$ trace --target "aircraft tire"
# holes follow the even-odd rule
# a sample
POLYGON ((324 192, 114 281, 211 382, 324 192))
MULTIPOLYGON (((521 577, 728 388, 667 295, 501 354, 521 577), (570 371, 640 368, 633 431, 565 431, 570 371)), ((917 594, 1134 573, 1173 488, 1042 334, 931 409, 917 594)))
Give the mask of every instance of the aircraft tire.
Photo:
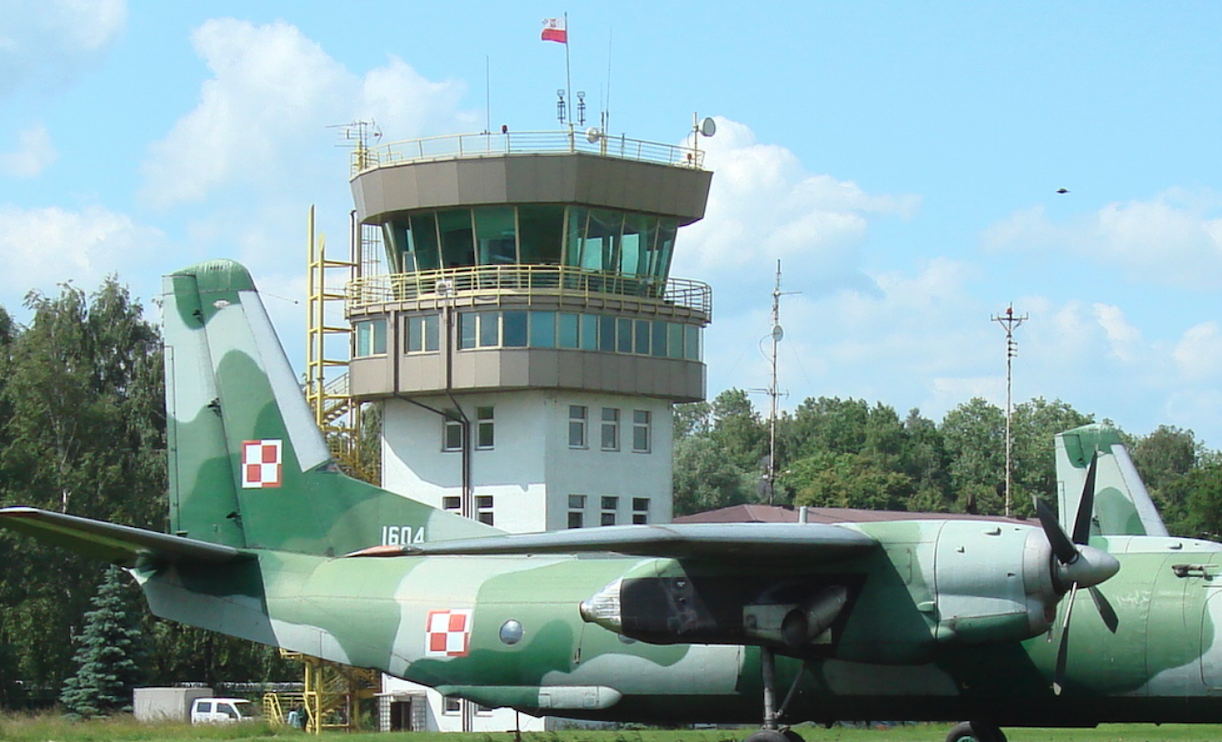
POLYGON ((953 727, 945 738, 945 742, 1006 742, 1006 737, 1003 731, 995 725, 983 722, 961 722, 953 727))
POLYGON ((749 735, 743 742, 790 742, 786 735, 779 731, 775 730, 761 729, 749 735))

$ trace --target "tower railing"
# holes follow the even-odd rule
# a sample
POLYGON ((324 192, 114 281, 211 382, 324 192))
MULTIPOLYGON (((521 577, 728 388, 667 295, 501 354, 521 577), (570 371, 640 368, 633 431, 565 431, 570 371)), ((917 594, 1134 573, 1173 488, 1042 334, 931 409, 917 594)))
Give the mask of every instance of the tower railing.
POLYGON ((696 169, 702 169, 705 152, 696 148, 607 135, 567 131, 528 131, 518 132, 449 135, 393 142, 372 147, 358 146, 352 152, 351 172, 352 176, 381 167, 431 161, 522 154, 553 154, 584 153, 614 158, 696 169))
POLYGON ((502 297, 517 296, 529 299, 540 296, 558 297, 584 305, 603 303, 609 298, 679 308, 704 315, 706 321, 711 318, 712 290, 708 284, 690 279, 672 278, 665 280, 555 265, 509 265, 468 267, 359 277, 346 285, 346 309, 348 313, 394 302, 413 302, 450 297, 470 297, 482 303, 496 302, 502 297))

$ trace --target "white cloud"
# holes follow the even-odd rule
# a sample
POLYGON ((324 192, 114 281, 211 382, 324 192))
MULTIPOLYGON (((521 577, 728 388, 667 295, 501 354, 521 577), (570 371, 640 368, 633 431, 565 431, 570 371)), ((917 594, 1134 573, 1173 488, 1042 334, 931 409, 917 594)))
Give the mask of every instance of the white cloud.
POLYGON ((1174 189, 1150 199, 1108 204, 1094 213, 1061 222, 1050 221, 1042 206, 1020 211, 987 229, 983 237, 984 245, 990 250, 1068 250, 1074 256, 1117 268, 1132 280, 1203 291, 1222 290, 1222 198, 1210 193, 1196 193, 1174 189))
POLYGON ((363 79, 353 74, 295 27, 283 22, 259 26, 235 19, 213 19, 200 26, 193 35, 193 46, 214 75, 202 84, 200 103, 176 123, 165 138, 153 144, 143 168, 146 179, 145 195, 158 206, 203 200, 221 187, 237 183, 290 187, 322 157, 334 157, 335 132, 324 127, 375 116, 383 130, 394 132, 395 138, 420 136, 442 130, 451 131, 468 120, 454 110, 464 88, 454 82, 436 83, 424 79, 403 61, 393 57, 386 66, 370 71, 363 79))
POLYGON ((95 206, 78 211, 69 211, 56 207, 29 209, 0 205, 0 249, 14 265, 21 265, 21 270, 5 271, 0 279, 0 291, 25 293, 29 289, 52 290, 57 283, 72 281, 87 289, 97 285, 107 274, 124 271, 124 266, 135 266, 144 258, 155 254, 164 237, 157 229, 136 224, 128 216, 95 206))
POLYGON ((17 148, 8 152, 0 152, 0 173, 10 176, 24 178, 37 176, 57 159, 58 154, 53 146, 48 132, 44 126, 39 125, 17 132, 17 148))
POLYGON ((1188 329, 1174 348, 1173 357, 1181 373, 1189 380, 1202 380, 1222 376, 1222 329, 1217 321, 1209 320, 1188 329))
POLYGON ((64 84, 96 62, 97 58, 120 34, 126 22, 127 9, 125 0, 6 0, 0 16, 0 98, 24 86, 56 86, 64 84))
POLYGON ((1116 306, 1096 302, 1093 306, 1094 317, 1103 330, 1110 344, 1111 353, 1120 360, 1127 363, 1131 363, 1139 358, 1142 341, 1142 332, 1127 321, 1122 310, 1116 306))
POLYGON ((858 254, 871 219, 888 216, 910 217, 920 203, 915 196, 881 196, 868 194, 855 183, 807 172, 792 151, 780 146, 759 143, 746 125, 719 117, 716 137, 700 140, 707 152, 704 165, 715 172, 704 220, 684 229, 681 250, 677 251, 674 273, 713 278, 735 274, 745 267, 782 258, 787 265, 786 275, 809 289, 824 287, 877 291, 871 280, 860 271, 858 254))

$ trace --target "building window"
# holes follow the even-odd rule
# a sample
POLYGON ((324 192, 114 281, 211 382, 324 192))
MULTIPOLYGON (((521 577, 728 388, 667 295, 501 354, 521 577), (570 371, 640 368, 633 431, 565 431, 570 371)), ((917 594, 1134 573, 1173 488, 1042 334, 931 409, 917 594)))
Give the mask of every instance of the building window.
POLYGON ((423 315, 408 317, 405 322, 405 346, 407 353, 437 352, 439 348, 439 320, 436 314, 423 315))
POLYGON ((477 425, 476 446, 479 449, 490 449, 494 447, 494 408, 491 406, 478 406, 476 410, 477 425))
POLYGON ((443 451, 458 451, 462 450, 463 437, 463 421, 456 410, 447 410, 445 414, 443 434, 443 451))
POLYGON ((619 449, 619 410, 615 408, 602 408, 601 416, 602 420, 601 429, 601 450, 614 451, 619 449))
POLYGON ((600 526, 612 526, 616 525, 619 498, 616 496, 601 496, 601 503, 600 526))
POLYGON ((480 522, 490 526, 494 525, 494 518, 493 514, 494 502, 493 496, 487 495, 475 497, 476 511, 476 519, 480 522))
POLYGON ((571 529, 584 527, 584 515, 586 503, 586 495, 568 495, 568 523, 567 527, 571 529))
POLYGON ((587 448, 587 418, 588 412, 587 407, 578 405, 569 405, 569 412, 568 436, 570 448, 587 448))
POLYGON ((634 497, 632 500, 632 523, 636 525, 643 525, 649 523, 649 514, 650 498, 634 497))
POLYGON ((449 511, 461 511, 461 496, 444 496, 442 500, 444 510, 449 511))
POLYGON ((354 357, 365 357, 386 354, 386 324, 384 320, 356 322, 354 326, 355 332, 355 340, 354 357))
POLYGON ((651 415, 650 411, 644 410, 633 410, 633 443, 632 450, 635 452, 648 453, 651 449, 651 415))
POLYGON ((458 697, 445 696, 443 700, 443 714, 448 715, 456 715, 461 713, 461 701, 458 697))

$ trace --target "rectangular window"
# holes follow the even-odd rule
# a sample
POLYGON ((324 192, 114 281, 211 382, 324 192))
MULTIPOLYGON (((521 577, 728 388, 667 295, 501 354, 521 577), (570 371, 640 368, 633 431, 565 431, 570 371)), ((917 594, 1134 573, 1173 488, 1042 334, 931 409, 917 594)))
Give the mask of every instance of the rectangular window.
POLYGON ((555 336, 556 312, 540 312, 530 312, 530 331, 529 346, 537 348, 555 348, 555 336))
POLYGON ((478 343, 479 347, 497 347, 500 343, 500 312, 484 312, 479 314, 478 343))
POLYGON ((439 317, 435 314, 408 317, 405 321, 405 341, 404 346, 408 353, 437 352, 439 348, 439 317))
POLYGON ((650 411, 644 410, 633 410, 633 445, 632 450, 635 452, 648 453, 651 449, 651 415, 650 411))
POLYGON ((461 511, 461 496, 444 496, 442 501, 443 503, 443 509, 449 511, 461 511))
POLYGON ((493 513, 494 505, 494 496, 486 495, 484 496, 476 496, 475 500, 476 508, 476 519, 480 522, 490 526, 494 525, 494 517, 493 513))
POLYGON ((595 315, 582 314, 580 317, 581 330, 580 328, 580 346, 582 350, 589 350, 591 351, 599 349, 599 317, 595 315))
POLYGON ((476 442, 476 447, 480 449, 490 449, 494 447, 494 408, 491 406, 480 406, 476 408, 477 429, 476 442))
POLYGON ((463 429, 463 423, 456 410, 447 410, 444 420, 443 443, 443 451, 458 451, 462 449, 463 429))
POLYGON ((586 503, 586 495, 568 495, 568 529, 579 528, 584 527, 584 514, 586 503))
POLYGON ((459 333, 458 345, 459 349, 471 349, 476 347, 478 314, 469 312, 465 312, 458 315, 459 333))
POLYGON ((527 311, 504 311, 502 319, 502 347, 527 347, 527 311))
POLYGON ((632 500, 632 523, 635 525, 644 525, 649 523, 649 514, 650 498, 634 497, 632 500))
POLYGON ((667 323, 667 356, 671 358, 680 359, 684 358, 683 349, 683 340, 684 326, 677 323, 667 323))
POLYGON ((558 316, 558 348, 575 349, 579 347, 579 315, 568 313, 560 313, 558 316))
POLYGON ((617 320, 614 316, 606 315, 598 315, 599 328, 598 341, 598 350, 608 352, 614 352, 616 349, 616 330, 617 320))
POLYGON ((635 340, 634 353, 642 355, 648 355, 650 351, 650 335, 651 323, 647 320, 635 320, 635 340))
POLYGON ((602 450, 614 451, 619 449, 619 410, 615 408, 602 408, 601 415, 601 446, 602 450))
POLYGON ((588 414, 587 407, 576 405, 569 405, 569 412, 568 436, 570 448, 587 448, 587 418, 588 414))
POLYGON ((663 321, 652 321, 651 355, 657 357, 666 357, 667 353, 667 323, 663 321))
POLYGON ((445 696, 443 712, 446 715, 455 715, 461 713, 461 700, 455 697, 445 696))
POLYGON ((686 360, 700 360, 700 331, 698 327, 691 325, 685 326, 684 352, 686 360))
POLYGON ((616 350, 621 353, 633 353, 633 320, 626 318, 618 318, 616 322, 617 327, 616 350))
POLYGON ((611 526, 616 525, 619 498, 615 496, 601 496, 600 526, 611 526))
POLYGON ((371 321, 363 321, 355 323, 356 337, 355 342, 354 357, 365 357, 377 355, 384 355, 386 351, 386 325, 385 320, 375 320, 371 321))

